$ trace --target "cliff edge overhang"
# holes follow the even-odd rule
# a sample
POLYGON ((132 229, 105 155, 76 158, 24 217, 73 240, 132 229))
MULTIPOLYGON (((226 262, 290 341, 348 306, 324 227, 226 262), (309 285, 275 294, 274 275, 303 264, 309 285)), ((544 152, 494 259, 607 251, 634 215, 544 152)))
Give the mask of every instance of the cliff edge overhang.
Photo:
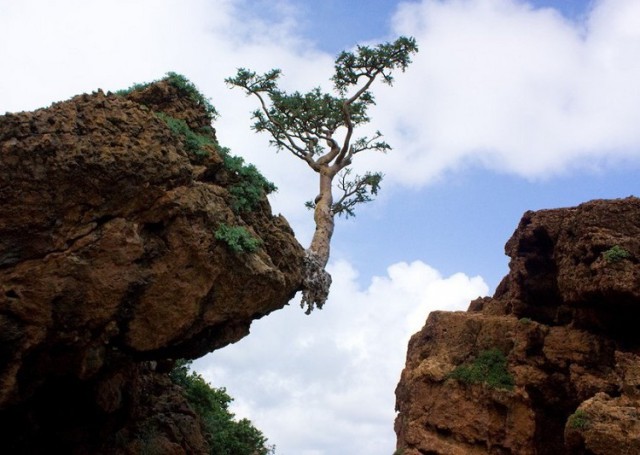
MULTIPOLYGON (((209 110, 183 88, 166 79, 120 95, 98 92, 78 96, 44 109, 0 116, 0 418, 4 427, 28 437, 30 425, 50 435, 67 427, 50 420, 62 412, 89 435, 61 434, 71 448, 75 437, 98 441, 103 432, 124 427, 124 421, 142 413, 132 405, 144 398, 136 387, 148 381, 135 372, 160 370, 167 359, 194 358, 247 336, 252 321, 286 305, 300 287, 303 251, 284 217, 273 216, 264 193, 248 207, 237 208, 238 183, 244 178, 238 167, 227 167, 228 153, 217 144, 209 110), (251 248, 243 249, 220 233, 221 226, 231 227, 251 239, 251 248), (177 124, 196 135, 187 137, 172 127, 177 124), (194 154, 192 137, 198 138, 201 149, 194 154), (57 405, 69 407, 67 412, 52 409, 57 405)), ((98 446, 89 446, 94 453, 99 453, 98 446)))

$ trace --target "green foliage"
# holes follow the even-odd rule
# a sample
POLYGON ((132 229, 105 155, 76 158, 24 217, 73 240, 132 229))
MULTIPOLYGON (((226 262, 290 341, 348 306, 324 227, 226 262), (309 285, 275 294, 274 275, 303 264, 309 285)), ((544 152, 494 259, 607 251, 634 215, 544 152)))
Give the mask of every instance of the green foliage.
POLYGON ((198 90, 196 86, 183 75, 172 72, 168 72, 165 79, 173 86, 184 93, 188 95, 190 99, 198 105, 203 107, 212 120, 217 118, 219 115, 217 111, 208 98, 207 98, 198 90))
MULTIPOLYGON (((401 37, 392 43, 386 43, 375 47, 359 46, 355 52, 342 52, 336 60, 333 80, 335 94, 326 93, 317 87, 306 93, 296 92, 288 93, 278 88, 281 71, 276 68, 261 75, 244 68, 238 69, 236 75, 225 80, 231 86, 243 88, 247 94, 257 96, 261 108, 253 112, 253 129, 258 132, 267 131, 270 136, 270 143, 279 150, 286 150, 303 160, 317 172, 330 167, 334 173, 350 165, 355 155, 366 150, 387 151, 392 148, 385 142, 380 140, 382 134, 378 131, 372 136, 364 136, 356 139, 352 135, 355 128, 370 121, 366 110, 376 102, 369 89, 376 78, 380 77, 384 83, 391 85, 393 80, 392 71, 398 69, 404 71, 411 61, 410 56, 418 50, 414 38, 401 37), (335 138, 340 134, 345 137, 339 141, 335 138)), ((367 173, 350 181, 344 180, 347 173, 342 175, 341 189, 345 195, 333 208, 333 214, 354 215, 354 208, 358 203, 370 201, 379 189, 382 173, 367 173)), ((307 203, 307 207, 314 208, 314 203, 307 203)))
MULTIPOLYGON (((355 216, 354 207, 360 203, 372 201, 372 196, 376 196, 380 188, 380 183, 383 177, 382 173, 374 173, 368 172, 363 176, 357 175, 352 179, 348 178, 353 170, 346 168, 340 173, 337 186, 342 191, 342 195, 332 206, 332 211, 334 215, 344 216, 347 218, 355 216)), ((316 205, 315 201, 306 201, 305 206, 310 209, 315 209, 316 205)))
POLYGON ((136 83, 125 89, 121 89, 116 91, 115 94, 119 96, 125 96, 135 91, 143 90, 144 89, 148 87, 152 83, 136 83))
POLYGON ((229 191, 232 197, 231 205, 234 212, 239 213, 251 211, 256 207, 259 201, 265 194, 269 194, 277 190, 276 186, 265 178, 257 169, 253 164, 246 164, 243 158, 230 155, 229 150, 223 147, 219 147, 218 150, 223 160, 224 165, 228 172, 236 177, 236 181, 229 187, 229 191))
POLYGON ((512 390, 514 386, 514 379, 508 371, 506 358, 500 350, 496 349, 490 349, 492 350, 482 351, 472 363, 459 366, 450 373, 449 377, 469 384, 483 383, 494 388, 512 390))
MULTIPOLYGON (((246 164, 242 158, 231 155, 229 149, 219 146, 209 134, 199 134, 193 131, 184 120, 175 118, 159 111, 156 116, 165 122, 175 136, 179 137, 184 143, 186 150, 194 156, 198 162, 209 156, 208 147, 215 147, 221 155, 225 168, 234 176, 233 181, 228 189, 232 197, 231 203, 233 210, 237 213, 247 212, 253 210, 264 195, 276 191, 275 185, 262 176, 254 165, 246 164)), ((182 75, 170 71, 164 79, 186 95, 199 106, 203 106, 212 119, 216 118, 218 114, 214 107, 198 90, 195 85, 182 75)), ((135 84, 127 89, 116 92, 116 94, 123 96, 135 91, 144 89, 157 81, 143 84, 135 84)))
MULTIPOLYGON (((274 89, 269 94, 272 104, 266 113, 259 110, 254 111, 253 116, 255 122, 252 128, 257 132, 268 131, 272 137, 270 143, 278 149, 291 149, 290 137, 298 138, 303 144, 304 150, 312 156, 320 155, 324 150, 324 143, 322 139, 333 135, 338 128, 346 126, 346 119, 343 110, 344 99, 321 92, 320 88, 316 88, 305 94, 298 92, 290 94, 274 89)), ((361 99, 352 103, 349 110, 349 119, 353 126, 366 123, 370 120, 366 113, 368 107, 374 103, 372 95, 363 96, 361 99)), ((243 75, 252 78, 254 84, 259 84, 260 77, 253 73, 248 72, 243 75)), ((381 143, 381 148, 388 149, 388 145, 381 143)))
POLYGON ((226 243, 231 250, 236 253, 251 253, 256 251, 262 244, 261 240, 252 236, 244 226, 229 226, 225 224, 221 224, 215 232, 215 238, 226 243))
POLYGON ((577 430, 588 428, 590 424, 590 419, 588 414, 583 410, 579 409, 573 414, 569 417, 568 422, 568 426, 573 429, 579 429, 577 430))
MULTIPOLYGON (((341 127, 354 127, 368 122, 367 108, 375 103, 373 95, 367 89, 376 77, 381 76, 383 82, 391 85, 393 81, 392 71, 400 68, 403 72, 411 61, 410 56, 417 51, 417 45, 414 38, 401 37, 393 43, 386 43, 374 48, 359 45, 355 53, 342 52, 337 59, 335 65, 335 74, 332 79, 337 96, 322 92, 320 88, 315 88, 306 93, 295 92, 288 94, 276 86, 282 70, 274 69, 260 76, 244 67, 239 69, 236 76, 225 80, 230 85, 244 88, 249 93, 259 95, 266 94, 272 103, 268 108, 254 111, 253 116, 255 121, 253 128, 257 131, 268 131, 272 137, 271 144, 280 149, 287 149, 297 154, 301 151, 292 143, 298 141, 302 149, 312 155, 320 154, 323 150, 322 141, 332 136, 341 127), (363 90, 359 90, 352 96, 348 98, 348 91, 359 83, 361 79, 367 80, 363 90)), ((371 143, 368 138, 364 137, 355 141, 353 145, 356 149, 367 149, 388 150, 390 147, 385 142, 371 143)))
POLYGON ((334 230, 334 215, 354 216, 354 207, 360 203, 371 201, 380 189, 382 174, 369 172, 362 176, 357 175, 352 179, 346 179, 350 174, 348 169, 356 155, 368 150, 386 152, 392 148, 381 139, 382 135, 378 130, 372 135, 358 137, 354 135, 356 128, 371 121, 366 111, 376 103, 370 89, 377 78, 390 85, 393 81, 392 72, 398 69, 404 71, 411 61, 411 55, 417 51, 417 45, 414 38, 401 37, 392 43, 386 43, 375 47, 359 46, 355 52, 343 52, 336 58, 332 93, 326 93, 317 87, 305 93, 299 92, 287 93, 277 86, 282 72, 276 68, 262 74, 240 67, 235 76, 224 80, 232 87, 239 87, 248 95, 258 98, 259 108, 253 112, 253 130, 269 133, 271 145, 279 151, 285 150, 302 160, 315 172, 320 175, 319 195, 305 205, 315 211, 316 232, 308 249, 305 263, 301 307, 307 306, 307 315, 314 308, 322 308, 328 296, 331 278, 325 269, 329 259, 329 247, 334 230), (343 194, 334 202, 333 183, 336 176, 340 176, 338 185, 343 194))
POLYGON ((603 253, 603 257, 607 262, 612 263, 618 262, 628 258, 632 255, 628 251, 618 245, 615 245, 603 253))
POLYGON ((163 120, 175 135, 183 140, 187 151, 193 154, 197 160, 202 160, 210 155, 207 146, 216 147, 223 160, 223 166, 235 177, 228 189, 232 197, 231 205, 234 212, 239 213, 251 211, 256 207, 259 201, 265 194, 269 194, 277 189, 274 184, 269 181, 251 164, 246 164, 243 158, 231 155, 229 149, 218 145, 209 136, 196 133, 188 127, 185 121, 171 117, 163 113, 155 113, 159 118, 163 120))
POLYGON ((397 69, 404 71, 411 62, 410 56, 418 50, 417 44, 414 38, 408 37, 401 37, 392 43, 386 43, 373 48, 366 46, 357 46, 356 52, 342 52, 337 59, 335 65, 335 74, 332 79, 336 90, 344 95, 352 85, 356 85, 361 78, 381 76, 384 83, 391 85, 393 81, 392 70, 397 69))
POLYGON ((519 319, 519 323, 527 325, 532 323, 532 320, 530 318, 526 317, 523 317, 519 319))
POLYGON ((185 147, 187 151, 193 154, 198 160, 202 160, 209 156, 209 152, 206 148, 206 146, 215 146, 215 142, 209 137, 205 135, 195 133, 187 124, 184 120, 174 118, 162 112, 159 112, 155 115, 162 120, 169 128, 175 136, 181 138, 184 142, 185 147))
MULTIPOLYGON (((196 86, 183 75, 173 72, 168 72, 163 79, 187 96, 197 105, 203 107, 212 120, 218 117, 219 114, 208 98, 207 98, 198 90, 196 86)), ((153 84, 159 82, 158 80, 147 83, 136 83, 126 89, 116 91, 115 93, 121 96, 125 96, 131 93, 131 92, 143 90, 153 84)))
POLYGON ((174 383, 180 386, 183 390, 185 397, 195 412, 201 417, 211 455, 269 455, 275 453, 275 447, 267 445, 267 439, 260 430, 256 429, 248 419, 242 419, 236 422, 234 414, 230 412, 228 408, 233 399, 226 393, 226 388, 214 388, 203 379, 201 375, 194 372, 189 373, 190 362, 178 361, 175 368, 171 371, 170 376, 174 383))

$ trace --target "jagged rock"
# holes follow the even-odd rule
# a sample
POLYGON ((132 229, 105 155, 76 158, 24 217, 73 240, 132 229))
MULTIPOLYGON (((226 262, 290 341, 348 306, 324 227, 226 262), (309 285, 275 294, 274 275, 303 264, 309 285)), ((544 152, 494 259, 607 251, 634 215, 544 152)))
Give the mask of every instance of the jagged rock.
POLYGON ((145 412, 182 417, 182 424, 162 424, 165 440, 153 439, 166 449, 159 453, 200 453, 196 424, 173 393, 167 392, 166 375, 154 371, 144 362, 197 357, 247 336, 252 321, 286 305, 300 287, 304 252, 284 218, 272 215, 266 197, 249 213, 235 213, 230 206, 229 177, 213 144, 208 159, 197 158, 154 112, 159 110, 186 121, 190 127, 215 139, 206 110, 165 80, 123 97, 99 91, 32 112, 0 116, 0 423, 4 433, 0 446, 2 453, 71 453, 118 453, 103 443, 113 435, 125 447, 131 434, 141 435, 139 423, 149 417, 145 412), (263 244, 255 253, 235 253, 213 233, 221 223, 244 227, 263 244))
POLYGON ((588 202, 575 208, 527 212, 506 247, 510 260, 510 271, 491 298, 482 298, 471 303, 468 312, 431 312, 423 329, 413 336, 408 347, 407 362, 396 391, 398 450, 404 455, 435 454, 603 454, 640 453, 640 332, 637 328, 640 312, 640 199, 632 197, 620 200, 588 202), (507 356, 507 372, 514 378, 515 386, 512 390, 491 387, 484 382, 462 381, 449 377, 456 367, 474 361, 482 352, 497 348, 507 356), (576 415, 587 420, 586 424, 574 421, 576 415))

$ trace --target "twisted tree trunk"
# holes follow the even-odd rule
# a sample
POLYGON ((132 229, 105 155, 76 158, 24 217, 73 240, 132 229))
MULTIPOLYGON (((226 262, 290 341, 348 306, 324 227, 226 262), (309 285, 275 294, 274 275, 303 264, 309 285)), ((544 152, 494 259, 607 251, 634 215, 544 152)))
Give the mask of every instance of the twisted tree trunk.
POLYGON ((303 285, 303 293, 301 306, 307 306, 306 313, 308 314, 313 310, 314 306, 321 309, 328 297, 331 280, 330 274, 325 270, 330 254, 330 244, 334 229, 334 214, 332 210, 333 203, 332 182, 336 174, 335 170, 329 167, 322 167, 320 171, 320 187, 314 212, 314 219, 316 226, 313 238, 309 247, 306 251, 305 264, 305 277, 303 285))
POLYGON ((317 255, 323 267, 327 264, 330 254, 330 243, 334 229, 334 215, 332 211, 333 202, 332 187, 332 181, 335 174, 328 169, 323 169, 320 174, 320 190, 316 200, 316 206, 314 212, 314 219, 316 227, 312 241, 308 249, 317 255))

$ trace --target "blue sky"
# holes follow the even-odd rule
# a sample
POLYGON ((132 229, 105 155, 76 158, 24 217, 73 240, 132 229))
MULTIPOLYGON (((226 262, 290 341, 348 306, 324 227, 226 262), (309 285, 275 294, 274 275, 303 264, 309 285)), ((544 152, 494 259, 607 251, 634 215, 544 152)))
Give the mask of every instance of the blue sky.
POLYGON ((250 132, 250 115, 255 102, 222 82, 240 66, 262 71, 280 66, 285 89, 306 90, 318 85, 328 87, 336 53, 355 44, 391 40, 401 34, 416 36, 421 50, 406 73, 398 76, 394 88, 375 87, 377 106, 371 111, 372 129, 380 129, 395 150, 385 155, 362 156, 353 166, 386 173, 379 200, 362 208, 355 219, 337 221, 330 266, 334 279, 330 300, 323 310, 306 317, 296 302, 253 325, 250 337, 197 361, 196 368, 215 385, 229 388, 237 415, 251 418, 283 455, 388 454, 393 452, 394 389, 404 363, 406 343, 433 309, 464 310, 471 299, 491 293, 508 269, 503 247, 525 210, 571 206, 591 199, 637 196, 640 159, 640 4, 637 0, 564 1, 484 0, 341 1, 247 0, 59 0, 55 2, 0 0, 0 29, 13 39, 0 41, 0 112, 29 110, 96 89, 115 90, 177 70, 193 80, 223 115, 216 125, 220 142, 257 165, 280 189, 271 199, 274 210, 287 216, 303 245, 309 241, 313 228, 310 214, 302 205, 317 191, 315 177, 300 161, 268 148, 267 138, 250 132))

